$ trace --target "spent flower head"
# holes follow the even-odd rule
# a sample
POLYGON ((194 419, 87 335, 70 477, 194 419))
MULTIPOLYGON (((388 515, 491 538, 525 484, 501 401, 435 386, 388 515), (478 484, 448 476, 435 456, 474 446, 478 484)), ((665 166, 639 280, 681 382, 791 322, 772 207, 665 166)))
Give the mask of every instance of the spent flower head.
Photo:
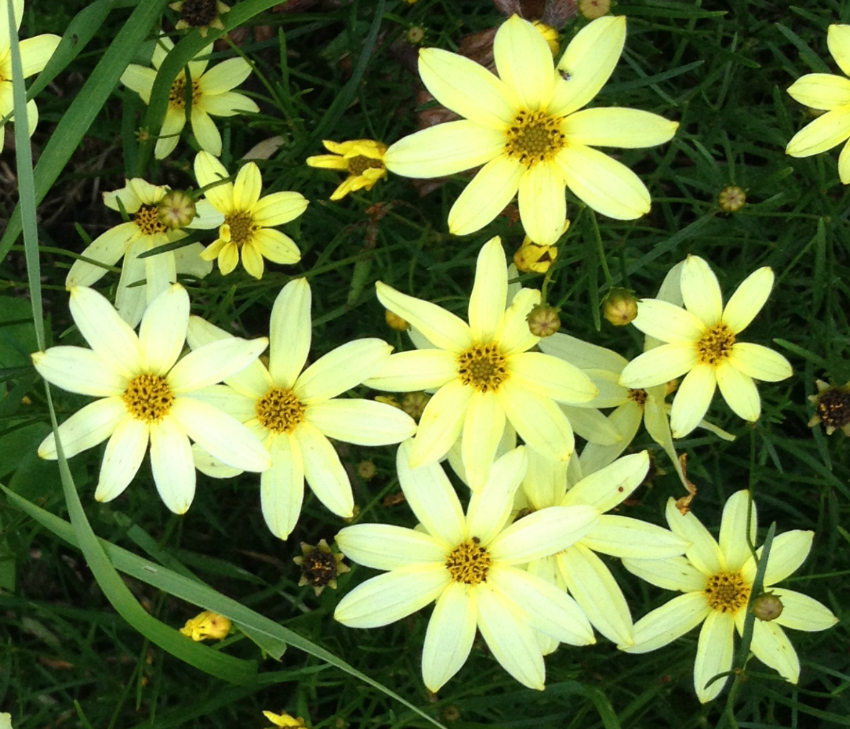
POLYGON ((301 576, 298 585, 303 586, 309 585, 313 587, 314 592, 317 597, 322 593, 326 586, 336 590, 337 586, 336 578, 340 575, 350 571, 349 567, 343 563, 343 555, 332 550, 325 539, 321 539, 316 546, 301 542, 302 555, 293 558, 293 562, 301 568, 301 576))
POLYGON ((850 382, 842 386, 833 386, 822 380, 816 380, 818 391, 817 395, 811 395, 808 399, 815 404, 815 413, 808 425, 813 427, 819 424, 824 424, 827 436, 840 429, 846 436, 850 437, 850 382))
POLYGON ((220 16, 230 11, 230 7, 219 0, 179 0, 170 4, 169 7, 180 14, 180 19, 174 27, 178 30, 197 28, 204 38, 210 28, 224 30, 224 25, 220 16))
POLYGON ((371 190, 377 182, 386 177, 387 170, 383 160, 387 149, 386 145, 371 139, 359 139, 339 143, 329 140, 323 140, 323 144, 330 154, 307 157, 306 163, 311 167, 343 171, 349 174, 330 196, 331 201, 340 200, 350 193, 362 189, 371 190))

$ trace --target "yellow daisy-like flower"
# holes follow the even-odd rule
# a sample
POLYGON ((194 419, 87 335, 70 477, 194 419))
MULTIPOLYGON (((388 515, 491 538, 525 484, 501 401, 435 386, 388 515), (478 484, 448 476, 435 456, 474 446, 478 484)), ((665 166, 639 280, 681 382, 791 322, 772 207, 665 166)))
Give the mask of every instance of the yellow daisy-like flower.
MULTIPOLYGON (((201 50, 188 65, 191 77, 191 111, 190 118, 193 134, 202 149, 216 156, 221 155, 222 147, 221 136, 211 116, 229 117, 242 113, 256 113, 260 109, 252 99, 232 90, 248 78, 251 72, 251 65, 242 58, 229 59, 207 70, 208 57, 214 47, 210 45, 201 50)), ((185 71, 181 71, 173 83, 169 95, 169 103, 155 149, 155 158, 160 159, 167 157, 175 148, 186 122, 187 79, 185 71)), ((148 104, 157 72, 174 43, 164 36, 159 38, 154 50, 152 60, 153 68, 130 64, 121 76, 121 82, 140 95, 143 101, 148 104)))
POLYGON ((781 354, 761 345, 736 341, 738 335, 749 325, 765 304, 773 285, 775 275, 769 267, 759 268, 742 283, 724 307, 719 282, 706 261, 691 254, 681 268, 681 291, 685 308, 657 299, 642 299, 638 306, 638 316, 632 323, 644 333, 665 343, 642 354, 623 368, 618 384, 628 388, 641 389, 665 383, 687 373, 676 394, 671 408, 671 426, 674 439, 684 437, 698 425, 707 411, 717 386, 730 408, 744 420, 755 421, 760 417, 761 402, 753 379, 771 382, 783 380, 792 374, 791 364, 781 354))
POLYGON ((211 611, 203 611, 195 617, 188 620, 184 626, 179 632, 185 636, 190 637, 193 641, 198 642, 208 639, 217 640, 222 640, 229 634, 232 627, 232 623, 230 619, 211 611))
MULTIPOLYGON (((786 90, 790 96, 800 103, 814 109, 826 112, 798 132, 789 142, 785 153, 794 157, 808 157, 828 150, 850 139, 850 79, 833 74, 815 73, 802 76, 786 90)), ((850 76, 850 25, 833 24, 828 27, 827 44, 830 53, 845 76, 850 76)), ((839 157, 838 166, 840 178, 843 184, 850 184, 850 143, 844 145, 839 157)))
POLYGON ((413 468, 440 460, 462 434, 461 449, 464 469, 470 486, 477 490, 486 479, 507 423, 511 425, 525 442, 555 460, 567 461, 574 447, 573 430, 568 419, 557 403, 589 402, 598 392, 588 376, 572 365, 549 355, 528 351, 541 340, 529 330, 527 315, 540 301, 540 291, 521 288, 508 307, 508 265, 498 236, 481 247, 468 311, 469 325, 452 313, 432 303, 406 295, 379 281, 376 285, 379 301, 388 309, 409 322, 419 350, 392 355, 380 373, 365 382, 373 388, 396 392, 436 389, 422 415, 411 452, 413 468))
POLYGON ((221 182, 230 176, 219 160, 203 150, 195 158, 194 169, 199 185, 205 188, 205 199, 198 204, 199 215, 206 216, 216 211, 225 217, 219 229, 219 238, 200 254, 204 260, 218 260, 220 270, 225 276, 233 271, 241 258, 244 268, 252 276, 260 280, 264 271, 264 258, 279 264, 293 264, 301 259, 300 251, 290 237, 273 228, 289 222, 302 214, 309 202, 298 192, 276 192, 261 198, 262 180, 259 169, 255 163, 249 162, 241 168, 234 182, 221 182))
MULTIPOLYGON (((724 506, 718 543, 693 513, 682 515, 672 498, 667 502, 666 517, 671 530, 690 543, 683 557, 645 560, 624 559, 623 563, 629 571, 656 586, 685 593, 646 615, 634 625, 634 644, 620 648, 631 653, 644 653, 664 646, 702 623, 697 650, 694 672, 695 689, 700 702, 709 702, 721 692, 729 677, 709 683, 716 675, 731 671, 734 651, 734 632, 742 633, 758 565, 748 546, 756 540, 756 506, 752 503, 749 524, 750 492, 743 490, 732 495, 724 506)), ((782 628, 807 631, 821 631, 833 626, 838 620, 823 604, 798 592, 773 586, 797 570, 809 554, 814 532, 797 530, 777 535, 773 541, 764 577, 764 587, 781 600, 781 612, 771 620, 755 619, 750 650, 766 665, 778 671, 787 682, 798 683, 800 670, 797 654, 782 628)))
MULTIPOLYGON (((195 473, 190 438, 230 466, 252 471, 266 471, 272 462, 261 443, 242 424, 219 409, 192 397, 196 391, 222 381, 250 365, 268 345, 265 338, 248 341, 236 338, 208 345, 180 358, 187 334, 190 307, 188 293, 177 283, 157 297, 145 311, 138 336, 103 296, 90 288, 76 287, 70 291, 70 310, 77 327, 92 349, 62 345, 31 355, 36 369, 47 381, 68 391, 100 398, 72 416, 58 427, 65 455, 69 457, 95 446, 108 438, 94 498, 104 503, 118 497, 135 477, 150 443, 150 459, 156 488, 169 510, 179 514, 187 512, 195 492, 195 473)), ((55 439, 52 433, 38 446, 39 457, 54 460, 58 457, 55 439)))
POLYGON ((178 30, 197 28, 202 36, 206 37, 209 28, 224 30, 224 25, 220 16, 230 11, 230 7, 219 0, 178 0, 168 6, 180 14, 180 19, 174 27, 178 30))
POLYGON ((344 198, 347 194, 362 189, 371 190, 378 181, 386 177, 386 169, 383 160, 387 147, 379 142, 367 139, 361 139, 339 143, 323 139, 323 144, 332 154, 307 157, 306 163, 312 167, 345 171, 348 172, 348 176, 336 189, 329 198, 333 201, 344 198))
POLYGON ((514 494, 527 468, 524 448, 514 449, 494 463, 484 488, 472 495, 465 516, 458 498, 439 463, 413 469, 409 467, 411 444, 407 441, 398 450, 397 465, 402 491, 422 528, 412 529, 382 524, 360 524, 343 529, 335 539, 345 555, 361 565, 388 572, 359 585, 340 602, 333 616, 341 623, 354 628, 378 627, 400 620, 436 600, 426 633, 422 657, 422 678, 428 689, 436 693, 462 666, 470 653, 477 627, 495 658, 514 678, 526 686, 542 691, 546 677, 543 655, 536 636, 537 630, 571 645, 588 645, 595 642, 590 624, 580 607, 562 590, 519 567, 567 548, 588 533, 598 519, 598 510, 589 506, 555 506, 544 509, 508 526, 514 494))
MULTIPOLYGON (((123 264, 115 300, 116 308, 123 319, 133 328, 140 322, 146 306, 176 281, 177 274, 181 273, 203 278, 211 271, 212 265, 200 258, 204 245, 197 243, 143 258, 138 256, 157 247, 186 238, 186 232, 170 229, 161 222, 159 205, 169 194, 169 187, 153 185, 140 178, 127 179, 124 188, 103 194, 104 204, 111 209, 129 214, 132 219, 107 230, 82 251, 82 256, 102 264, 98 265, 79 259, 75 261, 67 275, 65 284, 68 289, 83 286, 93 286, 106 272, 106 267, 115 265, 123 256, 123 264), (131 285, 140 282, 145 285, 131 285)), ((214 228, 221 224, 223 216, 215 210, 206 210, 203 215, 194 215, 188 227, 197 228, 214 228)))
MULTIPOLYGON (((305 278, 290 281, 279 294, 272 310, 268 367, 258 361, 221 385, 199 393, 195 396, 232 414, 258 437, 270 454, 272 467, 260 477, 262 512, 269 529, 281 539, 286 539, 294 528, 301 512, 305 479, 322 504, 341 517, 352 517, 354 501, 349 477, 330 439, 367 446, 394 444, 412 436, 417 426, 407 414, 392 406, 369 400, 337 397, 379 371, 393 349, 381 339, 359 339, 336 348, 305 368, 312 337, 311 314, 311 290, 305 278)), ((192 348, 202 348, 213 342, 234 339, 230 334, 195 316, 189 323, 188 341, 192 348)), ((228 477, 237 472, 220 470, 219 464, 199 461, 196 449, 198 469, 214 477, 228 477)))
POLYGON ((625 17, 605 17, 590 23, 573 38, 555 69, 548 44, 534 25, 514 15, 498 29, 493 46, 498 77, 468 58, 438 49, 422 49, 418 67, 425 87, 444 106, 466 118, 422 130, 391 145, 384 158, 388 171, 412 178, 433 178, 483 166, 449 211, 448 228, 455 235, 471 234, 491 222, 517 194, 521 219, 528 236, 539 245, 551 245, 562 235, 566 218, 566 186, 594 210, 617 219, 635 219, 650 210, 650 193, 634 172, 592 146, 649 147, 669 141, 678 125, 652 113, 628 108, 596 108, 579 111, 593 99, 611 75, 623 49, 626 29, 625 17))
MULTIPOLYGON (((4 2, 0 16, 0 120, 8 117, 7 121, 14 121, 13 79, 11 49, 11 33, 19 31, 24 9, 24 0, 11 0, 15 19, 15 27, 14 31, 9 27, 7 8, 4 2)), ((61 40, 59 36, 52 34, 44 34, 32 38, 21 40, 19 46, 24 79, 42 71, 61 40)), ((34 99, 27 103, 27 111, 28 133, 32 135, 38 122, 38 112, 34 99)), ((5 123, 0 121, 0 151, 4 147, 5 123)))

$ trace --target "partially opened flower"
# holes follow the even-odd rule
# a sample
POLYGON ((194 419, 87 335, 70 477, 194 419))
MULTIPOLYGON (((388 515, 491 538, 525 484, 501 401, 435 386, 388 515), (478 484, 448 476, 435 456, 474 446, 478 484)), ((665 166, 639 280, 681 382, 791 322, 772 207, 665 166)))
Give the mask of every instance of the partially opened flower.
POLYGON ((399 479, 407 501, 421 525, 421 530, 381 524, 360 524, 343 529, 337 536, 337 544, 346 556, 364 566, 389 571, 358 586, 339 603, 333 616, 346 626, 360 628, 378 627, 397 621, 436 601, 426 634, 422 659, 422 677, 429 690, 436 692, 467 662, 477 627, 497 661, 515 678, 529 688, 544 689, 545 667, 535 630, 572 645, 587 645, 595 641, 585 614, 565 592, 518 567, 566 548, 587 533, 599 516, 595 508, 585 506, 547 508, 508 526, 514 493, 525 472, 526 460, 522 448, 513 450, 494 463, 487 482, 478 493, 473 493, 465 516, 454 490, 438 463, 413 469, 409 467, 411 443, 400 446, 397 461, 399 479))
POLYGON ((541 339, 530 332, 526 316, 540 300, 540 291, 521 289, 507 308, 508 286, 507 263, 498 236, 483 246, 477 260, 476 274, 468 310, 469 324, 434 303, 408 296, 379 281, 376 285, 379 300, 385 307, 407 321, 433 347, 392 355, 382 370, 366 382, 369 386, 389 391, 402 392, 435 388, 436 392, 424 410, 411 451, 412 468, 434 462, 443 457, 462 434, 461 450, 464 468, 470 486, 476 490, 486 479, 507 422, 526 442, 555 460, 567 461, 573 450, 574 438, 570 422, 556 402, 587 402, 598 392, 588 377, 574 366, 545 354, 530 351, 541 339))
POLYGON ((787 89, 788 94, 797 101, 813 109, 826 111, 796 134, 789 142, 785 153, 794 157, 808 157, 828 150, 845 142, 838 159, 838 167, 841 183, 850 184, 850 143, 845 143, 850 138, 850 79, 845 77, 850 75, 850 25, 831 24, 828 29, 827 44, 830 53, 838 66, 845 76, 823 73, 805 74, 787 89))
MULTIPOLYGON (((267 526, 278 537, 285 540, 294 529, 301 511, 305 479, 321 502, 337 516, 352 517, 354 502, 349 477, 330 439, 368 446, 394 444, 412 436, 417 426, 403 411, 376 401, 338 397, 381 369, 393 348, 380 339, 357 339, 334 349, 305 369, 311 342, 311 290, 305 278, 290 281, 278 295, 271 313, 269 367, 257 361, 241 373, 226 379, 226 386, 217 386, 195 394, 199 399, 216 404, 245 424, 264 445, 271 457, 272 467, 262 474, 260 483, 262 510, 267 526)), ((230 334, 195 316, 189 324, 189 345, 194 349, 233 339, 230 334)), ((233 471, 219 471, 219 465, 205 460, 197 465, 211 476, 231 476, 233 471)))
POLYGON ((307 158, 306 163, 312 167, 344 171, 349 174, 329 197, 333 201, 341 199, 350 193, 362 189, 371 190, 378 181, 386 177, 386 169, 383 158, 387 148, 383 143, 367 139, 360 139, 339 143, 323 139, 323 144, 332 154, 312 156, 307 158))
POLYGON ((264 271, 264 258, 279 264, 292 264, 300 261, 301 253, 290 237, 274 228, 292 221, 304 212, 309 202, 299 193, 286 191, 273 193, 261 198, 262 178, 257 166, 253 161, 243 165, 234 182, 224 181, 230 176, 223 165, 209 153, 202 151, 195 158, 194 171, 199 184, 205 188, 205 199, 197 206, 207 214, 211 210, 224 216, 218 239, 205 249, 201 255, 204 260, 218 260, 220 270, 225 276, 233 271, 241 258, 244 268, 252 276, 260 280, 264 271))
MULTIPOLYGON (((247 112, 256 113, 259 109, 255 102, 246 96, 233 90, 248 78, 253 68, 244 58, 229 59, 208 69, 209 56, 212 51, 212 44, 202 49, 188 65, 191 81, 191 89, 187 89, 188 80, 184 69, 180 72, 170 88, 167 110, 155 149, 155 158, 160 159, 167 157, 176 147, 187 118, 187 97, 191 96, 190 120, 193 134, 201 148, 218 157, 222 152, 221 136, 211 116, 228 117, 247 112)), ((168 37, 162 36, 158 40, 153 52, 152 61, 153 69, 131 63, 121 76, 121 82, 140 95, 144 103, 149 104, 150 98, 157 72, 174 44, 168 37)))
MULTIPOLYGON (((5 121, 14 121, 13 76, 10 34, 19 32, 24 10, 24 0, 11 0, 15 21, 15 30, 10 29, 8 18, 7 4, 3 3, 0 13, 0 151, 4 147, 5 121)), ((43 70, 53 54, 61 39, 57 34, 43 34, 38 36, 20 41, 19 46, 23 75, 25 79, 43 70)), ((34 99, 27 102, 26 111, 29 135, 32 135, 38 122, 38 112, 34 99)))
POLYGON ((691 254, 681 268, 681 289, 685 309, 659 299, 642 299, 638 306, 638 315, 633 324, 643 332, 665 343, 644 353, 624 367, 619 381, 622 386, 640 390, 670 381, 686 373, 672 403, 671 424, 673 438, 683 438, 698 425, 707 411, 717 386, 732 411, 747 421, 758 420, 761 410, 761 401, 753 379, 774 382, 782 380, 792 375, 791 365, 785 357, 762 345, 740 342, 737 338, 764 306, 773 285, 774 275, 769 267, 760 268, 745 279, 724 307, 718 279, 705 260, 691 254))
POLYGON ((491 222, 517 194, 520 216, 527 235, 538 245, 551 245, 561 236, 565 226, 567 186, 592 209, 616 219, 636 219, 650 210, 650 193, 633 171, 593 146, 634 148, 654 146, 670 140, 678 125, 652 113, 629 108, 596 108, 579 111, 595 97, 611 75, 623 49, 626 27, 624 16, 597 19, 578 32, 555 68, 549 45, 533 24, 514 15, 498 29, 493 46, 498 77, 467 57, 437 49, 422 49, 418 68, 424 84, 438 102, 465 118, 424 129, 393 144, 384 156, 388 171, 412 178, 430 178, 449 175, 483 165, 450 210, 448 222, 450 232, 457 235, 471 234, 491 222))
MULTIPOLYGON (((188 511, 195 492, 195 475, 190 438, 229 466, 252 471, 265 471, 272 463, 261 443, 242 424, 215 407, 192 398, 191 393, 219 382, 250 365, 268 345, 265 337, 250 341, 234 338, 208 345, 179 359, 186 338, 189 316, 189 297, 182 285, 174 284, 152 301, 142 320, 139 336, 131 329, 104 297, 88 287, 75 287, 70 292, 70 311, 79 331, 92 349, 62 345, 31 355, 36 369, 48 381, 68 391, 100 398, 61 423, 58 432, 67 458, 107 440, 95 497, 98 501, 109 501, 120 495, 134 478, 150 445, 150 459, 156 488, 168 508, 179 515, 188 511)), ((38 448, 39 457, 55 460, 58 456, 54 434, 50 434, 38 448)))
MULTIPOLYGON (((627 652, 642 653, 662 647, 702 623, 697 650, 694 673, 695 689, 699 700, 704 703, 716 697, 725 686, 728 676, 709 683, 716 675, 731 671, 734 651, 734 631, 742 634, 758 565, 751 551, 756 539, 756 508, 747 490, 732 494, 724 507, 718 543, 692 512, 682 516, 672 498, 668 501, 666 515, 671 530, 691 543, 683 557, 658 560, 623 560, 625 566, 636 575, 660 587, 685 593, 646 615, 634 625, 634 644, 620 647, 627 652)), ((777 535, 773 540, 764 576, 764 587, 781 600, 781 611, 756 617, 753 627, 751 649, 756 657, 791 683, 798 683, 800 670, 797 654, 782 628, 807 631, 820 631, 831 627, 838 621, 831 611, 819 602, 798 592, 774 586, 799 569, 810 550, 814 532, 796 530, 777 535)))
MULTIPOLYGON (((201 279, 211 271, 213 265, 200 258, 204 246, 199 243, 192 243, 172 251, 167 251, 143 258, 139 256, 158 247, 186 238, 186 233, 181 230, 169 228, 161 222, 159 205, 169 194, 168 186, 155 186, 140 178, 127 179, 124 188, 103 194, 104 204, 111 209, 129 214, 132 219, 107 230, 83 250, 82 256, 101 265, 81 259, 75 260, 64 282, 67 288, 93 285, 106 273, 108 266, 113 266, 123 258, 123 264, 115 299, 116 308, 123 319, 133 328, 139 323, 146 306, 176 281, 177 273, 188 274, 201 279)), ((223 218, 216 210, 206 210, 203 215, 195 215, 188 225, 193 228, 211 228, 220 225, 223 218)))

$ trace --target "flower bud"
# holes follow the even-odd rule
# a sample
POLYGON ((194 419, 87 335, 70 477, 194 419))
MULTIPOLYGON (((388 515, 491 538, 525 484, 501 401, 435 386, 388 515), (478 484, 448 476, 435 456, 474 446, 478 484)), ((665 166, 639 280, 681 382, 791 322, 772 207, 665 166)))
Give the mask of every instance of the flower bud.
POLYGON ((425 29, 419 25, 411 25, 405 33, 405 37, 408 43, 412 45, 418 45, 423 42, 425 34, 425 29))
POLYGON ((227 636, 231 630, 232 624, 228 618, 210 611, 203 611, 194 618, 187 621, 185 625, 179 632, 197 642, 207 639, 221 640, 227 636))
POLYGON ((410 328, 410 324, 404 319, 390 310, 385 310, 385 321, 389 327, 397 331, 405 331, 410 328))
POLYGON ((523 273, 534 273, 543 274, 547 272, 556 259, 558 254, 557 246, 549 246, 539 245, 532 242, 526 237, 522 245, 516 252, 513 258, 514 263, 519 271, 523 273))
POLYGON ((780 616, 784 607, 779 597, 771 593, 765 593, 756 598, 753 603, 751 609, 754 614, 758 619, 766 622, 774 620, 780 616))
POLYGON ((732 213, 739 211, 744 205, 746 201, 746 194, 742 188, 735 186, 727 186, 718 194, 718 202, 723 212, 732 213))
POLYGON ((542 338, 548 337, 556 333, 560 329, 561 323, 558 314, 560 310, 545 304, 541 304, 534 307, 527 316, 527 320, 531 333, 542 338))
POLYGON ((610 290, 603 299, 602 305, 604 318, 615 326, 625 326, 634 320, 637 315, 637 300, 633 293, 627 289, 615 287, 610 290))
POLYGON ((611 4, 610 0, 579 0, 578 7, 580 14, 585 18, 589 20, 595 20, 609 13, 611 4))
POLYGON ((158 202, 158 221, 170 229, 180 229, 185 227, 193 221, 196 215, 196 207, 192 198, 185 192, 178 190, 171 190, 158 202))
POLYGON ((401 409, 418 423, 427 405, 431 398, 431 395, 420 391, 405 393, 401 403, 401 409))
POLYGON ((536 19, 533 23, 534 27, 540 32, 549 47, 552 54, 554 56, 558 53, 559 47, 559 38, 558 31, 554 28, 536 19))
POLYGON ((359 461, 357 465, 357 472, 359 476, 365 480, 371 480, 377 473, 377 469, 373 461, 369 460, 359 461))

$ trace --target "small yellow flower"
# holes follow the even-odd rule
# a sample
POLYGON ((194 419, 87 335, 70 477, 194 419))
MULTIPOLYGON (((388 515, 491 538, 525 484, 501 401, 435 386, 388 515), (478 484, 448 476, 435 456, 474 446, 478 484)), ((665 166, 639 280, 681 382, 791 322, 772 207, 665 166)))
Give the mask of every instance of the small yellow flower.
POLYGON ((320 595, 325 587, 337 588, 336 578, 340 575, 350 571, 349 567, 342 562, 343 554, 334 553, 324 538, 315 546, 301 542, 302 555, 294 558, 292 562, 301 567, 301 577, 298 586, 312 585, 316 596, 320 595))
POLYGON ((410 329, 410 323, 390 310, 385 310, 385 321, 389 327, 397 331, 405 331, 410 329))
POLYGON ((276 714, 265 710, 262 714, 277 727, 282 727, 288 729, 306 729, 306 725, 303 718, 299 717, 297 719, 286 713, 276 714))
POLYGON ((383 161, 387 146, 374 140, 362 139, 339 143, 323 139, 323 146, 333 154, 307 157, 306 163, 312 167, 348 171, 348 176, 337 188, 329 198, 333 201, 340 200, 348 194, 361 189, 370 190, 377 182, 385 177, 387 171, 383 161))
POLYGON ((514 254, 513 261, 518 270, 523 273, 534 273, 543 274, 547 272, 557 258, 558 250, 556 245, 542 245, 532 242, 528 236, 526 236, 521 247, 514 254))
POLYGON ((202 36, 206 37, 209 28, 223 30, 224 26, 220 16, 230 11, 230 7, 219 0, 180 0, 169 5, 172 10, 179 12, 181 17, 174 27, 178 30, 197 28, 202 36))
POLYGON ((180 633, 191 638, 194 642, 199 642, 206 639, 221 640, 225 638, 230 632, 232 625, 231 621, 226 617, 210 611, 203 611, 194 618, 188 620, 183 628, 180 629, 180 633))

